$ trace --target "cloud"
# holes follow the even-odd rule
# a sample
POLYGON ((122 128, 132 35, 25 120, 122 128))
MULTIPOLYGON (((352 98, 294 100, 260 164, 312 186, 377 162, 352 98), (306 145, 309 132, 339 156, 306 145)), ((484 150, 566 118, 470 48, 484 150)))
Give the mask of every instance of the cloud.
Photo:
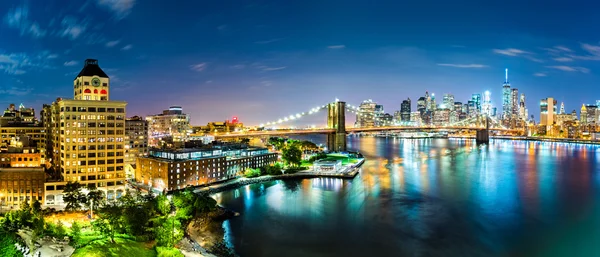
POLYGON ((133 46, 130 44, 127 45, 120 49, 126 51, 132 49, 133 46))
POLYGON ((214 81, 210 80, 208 80, 204 82, 206 83, 204 84, 210 84, 214 81))
POLYGON ((439 66, 453 67, 458 68, 483 68, 488 67, 487 65, 479 64, 457 64, 441 63, 436 64, 439 66))
POLYGON ((547 75, 548 74, 541 72, 536 73, 532 74, 537 77, 546 77, 547 75))
POLYGON ((345 48, 345 45, 332 45, 327 47, 330 49, 341 49, 345 48))
POLYGON ((68 61, 64 63, 64 66, 74 66, 78 64, 78 62, 74 60, 70 60, 72 61, 68 61))
POLYGON ((589 55, 582 56, 576 55, 569 55, 569 57, 574 58, 572 59, 586 60, 600 60, 600 46, 593 45, 584 43, 581 43, 581 48, 585 51, 589 53, 589 55))
POLYGON ((568 52, 573 52, 572 50, 566 47, 562 46, 555 46, 554 48, 561 51, 568 52))
POLYGON ((235 69, 244 69, 246 66, 242 64, 240 64, 236 65, 230 66, 230 68, 235 69))
POLYGON ((195 71, 196 71, 200 72, 205 70, 207 66, 207 63, 198 63, 200 64, 191 65, 190 68, 191 69, 195 71))
POLYGON ((261 70, 266 71, 273 71, 282 70, 287 68, 286 66, 283 66, 279 67, 265 67, 261 70))
POLYGON ((50 55, 46 56, 46 58, 51 59, 55 59, 59 56, 56 54, 48 54, 50 55))
POLYGON ((19 96, 27 95, 33 91, 32 88, 25 88, 17 87, 13 86, 13 87, 6 89, 0 89, 0 94, 5 94, 19 96))
POLYGON ((256 41, 255 44, 267 44, 283 40, 283 38, 277 38, 268 40, 260 41, 256 41))
POLYGON ((550 68, 564 71, 571 72, 577 72, 588 73, 591 71, 587 68, 582 67, 564 66, 547 66, 545 67, 550 68))
POLYGON ((20 31, 20 35, 28 34, 35 38, 39 38, 44 37, 47 33, 47 31, 41 28, 39 24, 35 22, 28 19, 29 13, 29 8, 26 6, 23 6, 12 9, 5 15, 4 20, 10 28, 17 29, 20 31))
POLYGON ((131 10, 135 4, 135 0, 98 0, 97 3, 98 5, 107 9, 113 12, 116 19, 122 19, 124 18, 131 13, 131 10))
POLYGON ((542 60, 529 55, 527 55, 523 57, 525 58, 532 61, 540 63, 541 63, 545 62, 542 60))
POLYGON ((507 49, 493 49, 493 52, 499 54, 510 56, 518 56, 524 54, 529 54, 529 52, 522 50, 513 48, 509 48, 507 49))
POLYGON ((81 22, 76 19, 76 18, 67 16, 69 17, 64 17, 61 23, 61 24, 63 28, 62 31, 61 36, 71 38, 69 39, 74 40, 76 39, 86 31, 87 27, 87 22, 81 22))
POLYGON ((113 40, 115 41, 110 41, 105 44, 105 46, 111 48, 109 47, 113 47, 120 43, 120 40, 113 40))
POLYGON ((8 74, 19 75, 26 73, 26 69, 31 68, 50 68, 47 64, 48 60, 47 56, 49 56, 48 52, 45 51, 39 54, 31 55, 24 53, 14 53, 6 54, 0 53, 0 70, 8 74))
POLYGON ((553 58, 553 60, 560 62, 569 62, 573 61, 573 59, 568 57, 556 57, 558 58, 553 58))

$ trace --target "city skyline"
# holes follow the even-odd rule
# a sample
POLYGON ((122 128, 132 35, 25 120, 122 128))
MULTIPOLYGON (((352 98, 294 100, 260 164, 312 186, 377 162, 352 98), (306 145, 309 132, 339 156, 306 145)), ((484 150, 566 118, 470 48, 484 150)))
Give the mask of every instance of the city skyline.
MULTIPOLYGON (((338 98, 356 106, 367 98, 385 106, 386 113, 393 114, 407 97, 413 99, 411 108, 416 110, 416 100, 427 91, 441 98, 446 93, 454 94, 455 101, 465 102, 474 93, 491 92, 492 104, 500 110, 504 69, 508 68, 511 87, 526 95, 526 106, 539 121, 539 101, 548 97, 564 102, 566 111, 579 110, 582 104, 594 104, 599 97, 593 92, 600 55, 598 38, 580 28, 600 24, 580 18, 590 14, 593 8, 554 6, 535 11, 536 19, 529 17, 535 6, 480 6, 464 5, 459 8, 437 4, 425 13, 426 4, 397 5, 392 3, 369 7, 373 12, 364 13, 362 4, 335 5, 330 3, 306 2, 302 4, 269 2, 240 5, 186 2, 179 4, 100 0, 62 5, 54 0, 34 4, 0 3, 1 18, 0 35, 11 40, 0 42, 0 105, 23 103, 39 112, 43 104, 71 95, 69 87, 86 58, 98 59, 111 79, 113 99, 127 101, 130 116, 155 114, 172 105, 181 105, 195 125, 237 116, 245 123, 254 125, 311 108, 338 98), (490 13, 502 13, 511 19, 498 19, 490 13), (461 13, 474 14, 475 18, 463 19, 461 13), (559 10, 562 16, 548 19, 559 10), (478 25, 471 23, 476 17, 478 25)), ((324 124, 324 116, 319 116, 305 121, 324 124)))

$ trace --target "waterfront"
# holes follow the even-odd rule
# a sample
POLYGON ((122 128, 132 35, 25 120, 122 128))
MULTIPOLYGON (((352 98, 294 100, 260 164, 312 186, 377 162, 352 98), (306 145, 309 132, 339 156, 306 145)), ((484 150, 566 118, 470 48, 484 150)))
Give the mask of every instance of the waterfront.
POLYGON ((418 139, 408 140, 368 137, 348 137, 349 148, 360 151, 367 159, 359 176, 352 180, 329 178, 306 179, 294 181, 275 181, 251 185, 214 195, 219 203, 242 214, 225 222, 226 238, 241 256, 399 256, 596 256, 600 251, 594 239, 600 237, 598 215, 599 191, 597 170, 600 151, 599 146, 561 143, 493 140, 490 146, 478 147, 469 140, 445 139, 418 139))

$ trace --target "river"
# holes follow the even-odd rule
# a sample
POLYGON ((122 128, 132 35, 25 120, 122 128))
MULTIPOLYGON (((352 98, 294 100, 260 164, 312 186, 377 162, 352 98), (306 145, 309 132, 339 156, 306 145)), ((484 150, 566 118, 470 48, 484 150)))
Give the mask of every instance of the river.
POLYGON ((478 147, 473 140, 443 139, 405 139, 362 137, 348 137, 348 149, 360 151, 367 159, 359 175, 352 180, 322 178, 293 181, 277 181, 247 186, 214 195, 219 204, 242 214, 222 224, 226 233, 226 239, 240 256, 248 257, 289 256, 486 256, 600 256, 600 187, 599 174, 600 146, 562 143, 493 140, 489 146, 478 147))

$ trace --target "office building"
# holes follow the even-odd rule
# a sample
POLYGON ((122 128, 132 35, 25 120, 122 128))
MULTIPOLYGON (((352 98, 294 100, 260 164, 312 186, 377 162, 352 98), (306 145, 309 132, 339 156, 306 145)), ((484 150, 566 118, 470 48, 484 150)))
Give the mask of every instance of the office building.
POLYGON ((147 157, 138 158, 137 162, 136 181, 145 185, 159 192, 170 191, 185 188, 189 186, 193 186, 204 185, 215 182, 230 179, 249 168, 257 168, 267 166, 275 163, 278 157, 277 153, 271 153, 265 148, 229 148, 224 148, 189 149, 169 150, 150 150, 147 157))
POLYGON ((508 69, 506 69, 505 72, 505 81, 502 88, 502 118, 504 119, 508 119, 511 117, 512 111, 511 98, 512 100, 512 92, 510 88, 510 84, 508 81, 508 69))
POLYGON ((417 101, 417 110, 422 116, 426 111, 427 110, 426 103, 426 98, 424 97, 420 97, 417 101))
POLYGON ((99 66, 97 60, 87 59, 82 70, 73 81, 74 99, 65 99, 59 98, 42 113, 51 117, 42 118, 51 122, 50 140, 49 144, 52 144, 52 160, 54 169, 60 172, 63 180, 55 182, 46 182, 45 187, 45 199, 47 205, 62 205, 62 190, 67 182, 79 182, 82 186, 94 185, 105 194, 109 201, 120 196, 124 191, 125 174, 124 170, 126 101, 110 101, 110 78, 99 66))
POLYGON ((518 119, 519 115, 519 98, 518 89, 516 88, 512 88, 511 91, 511 98, 510 102, 511 108, 511 119, 518 119))
POLYGON ((595 105, 586 105, 586 123, 584 124, 591 125, 598 125, 597 112, 598 114, 598 107, 595 105))
POLYGON ((527 115, 528 117, 527 111, 525 105, 525 95, 522 93, 521 93, 519 101, 519 118, 523 120, 527 120, 528 119, 527 115))
POLYGON ((491 94, 489 91, 485 91, 483 95, 483 101, 481 109, 481 114, 491 116, 491 111, 492 107, 491 102, 491 94))
POLYGON ((216 122, 210 122, 205 126, 195 126, 191 128, 193 134, 200 134, 219 133, 236 132, 243 131, 244 127, 243 123, 239 122, 238 117, 233 117, 232 120, 227 120, 220 122, 214 121, 216 122))
POLYGON ((449 124, 450 120, 450 110, 446 108, 440 108, 434 112, 433 124, 436 126, 444 126, 449 124))
POLYGON ((454 109, 454 95, 450 94, 444 94, 443 99, 442 106, 439 107, 444 108, 451 110, 452 112, 454 109))
POLYGON ((356 121, 355 123, 355 127, 365 128, 366 127, 374 127, 375 125, 375 112, 377 104, 370 99, 362 102, 359 107, 357 113, 356 121))
POLYGON ((587 125, 587 109, 585 105, 586 104, 583 104, 580 111, 580 121, 582 125, 587 125))
POLYGON ((142 118, 138 116, 134 116, 126 119, 125 124, 125 143, 126 141, 124 159, 126 178, 129 179, 134 179, 135 166, 137 158, 142 157, 147 155, 148 147, 148 122, 142 118))
POLYGON ((15 104, 10 104, 8 108, 5 110, 0 118, 0 126, 24 126, 36 125, 37 121, 35 117, 35 112, 33 108, 27 108, 21 103, 17 109, 15 104))
POLYGON ((163 146, 176 148, 181 147, 191 132, 190 122, 190 118, 188 114, 183 113, 182 107, 178 106, 172 106, 167 110, 163 110, 162 114, 147 116, 149 135, 149 146, 156 147, 161 147, 163 146))
POLYGON ((401 116, 401 121, 407 122, 410 121, 411 105, 411 101, 409 97, 407 100, 403 100, 401 104, 401 110, 400 108, 401 116))
POLYGON ((548 98, 542 99, 540 103, 540 125, 547 126, 551 126, 555 124, 555 120, 556 110, 557 101, 554 98, 550 97, 548 98))

